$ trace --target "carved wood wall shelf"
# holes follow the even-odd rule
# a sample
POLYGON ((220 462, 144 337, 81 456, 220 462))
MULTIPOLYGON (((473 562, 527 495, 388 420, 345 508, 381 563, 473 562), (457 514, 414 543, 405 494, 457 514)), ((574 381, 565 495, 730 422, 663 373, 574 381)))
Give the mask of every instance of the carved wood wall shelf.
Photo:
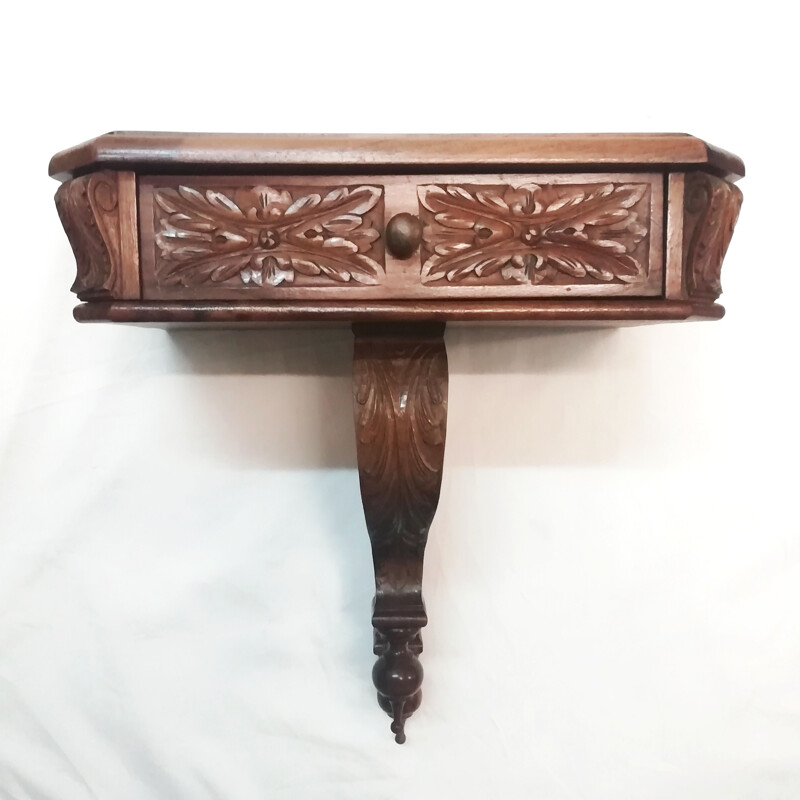
POLYGON ((241 325, 333 321, 351 323, 355 337, 353 392, 359 477, 375 572, 373 681, 398 743, 405 741, 404 724, 421 701, 421 629, 427 621, 421 588, 425 544, 439 498, 445 442, 448 374, 443 336, 446 322, 525 321, 538 324, 626 324, 722 317, 720 271, 743 197, 734 182, 745 174, 741 159, 684 134, 452 136, 295 136, 145 133, 111 133, 55 155, 49 173, 61 182, 56 205, 77 261, 76 320, 168 325, 241 325))

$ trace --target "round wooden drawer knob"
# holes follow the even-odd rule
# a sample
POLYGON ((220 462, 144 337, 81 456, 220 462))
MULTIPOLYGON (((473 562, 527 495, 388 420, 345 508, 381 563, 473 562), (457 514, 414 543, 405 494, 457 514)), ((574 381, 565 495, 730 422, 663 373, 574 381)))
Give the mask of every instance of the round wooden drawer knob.
POLYGON ((400 213, 395 215, 389 220, 386 230, 386 245, 391 254, 397 258, 404 259, 410 257, 419 247, 422 237, 422 224, 416 215, 408 213, 400 213))

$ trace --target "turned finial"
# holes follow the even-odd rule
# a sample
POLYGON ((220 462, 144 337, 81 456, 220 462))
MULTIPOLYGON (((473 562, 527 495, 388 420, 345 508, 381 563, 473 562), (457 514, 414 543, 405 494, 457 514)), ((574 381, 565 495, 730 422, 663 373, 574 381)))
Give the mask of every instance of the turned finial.
POLYGON ((423 668, 415 653, 409 648, 419 642, 419 629, 403 628, 384 631, 384 638, 380 655, 373 668, 373 681, 378 693, 379 704, 392 718, 391 729, 395 736, 395 741, 401 745, 406 739, 404 728, 405 720, 420 706, 423 668))

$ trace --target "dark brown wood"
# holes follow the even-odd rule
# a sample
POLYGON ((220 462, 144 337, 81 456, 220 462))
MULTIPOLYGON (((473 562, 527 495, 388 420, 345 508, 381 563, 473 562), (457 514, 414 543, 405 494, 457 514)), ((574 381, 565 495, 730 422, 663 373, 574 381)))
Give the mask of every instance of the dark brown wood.
POLYGON ((49 167, 50 175, 60 180, 100 169, 130 169, 141 173, 198 171, 220 173, 255 170, 264 174, 310 167, 317 172, 394 170, 424 173, 467 168, 471 172, 546 168, 576 170, 584 167, 651 168, 655 165, 703 168, 732 179, 745 176, 742 160, 691 135, 674 133, 610 134, 538 134, 382 135, 360 134, 315 135, 129 132, 108 133, 54 155, 49 167))
POLYGON ((384 245, 384 191, 381 185, 308 178, 265 182, 253 179, 144 178, 140 183, 144 296, 148 299, 235 299, 246 296, 285 297, 343 290, 351 292, 385 282, 384 245))
POLYGON ((86 303, 75 307, 74 316, 79 322, 108 322, 162 326, 188 325, 203 326, 253 326, 283 323, 302 323, 420 321, 440 321, 493 324, 506 322, 545 325, 561 324, 605 326, 722 318, 725 310, 721 305, 707 302, 648 300, 590 300, 576 301, 550 300, 504 301, 496 300, 489 303, 481 301, 321 302, 290 301, 250 303, 228 302, 144 302, 86 303))
POLYGON ((353 385, 357 453, 361 493, 374 562, 376 593, 373 609, 374 651, 378 658, 372 674, 381 707, 392 717, 392 729, 399 744, 405 742, 404 723, 420 704, 423 672, 418 656, 423 651, 420 630, 428 622, 422 595, 423 558, 428 534, 439 499, 445 444, 448 377, 446 353, 443 338, 445 324, 353 325, 355 337, 353 385))
POLYGON ((61 185, 56 193, 55 199, 58 212, 76 259, 77 276, 72 288, 81 300, 134 299, 140 298, 139 277, 138 238, 136 214, 135 177, 132 173, 100 172, 75 179, 61 185))
POLYGON ((397 175, 332 176, 144 176, 139 180, 143 298, 148 300, 375 299, 616 296, 653 297, 662 295, 664 178, 657 173, 523 174, 401 176, 397 175))
POLYGON ((702 173, 686 175, 684 193, 683 266, 687 292, 690 297, 713 301, 721 295, 721 270, 724 257, 732 237, 742 203, 742 193, 735 185, 716 177, 702 173))
POLYGON ((411 256, 418 248, 422 240, 423 232, 423 226, 418 216, 406 212, 402 212, 393 216, 388 222, 386 228, 386 245, 391 254, 400 259, 405 259, 411 256))
POLYGON ((419 193, 424 234, 422 282, 432 288, 444 285, 491 287, 512 285, 530 292, 546 289, 552 295, 588 289, 595 294, 613 292, 641 295, 661 294, 661 252, 662 182, 658 176, 629 176, 605 174, 590 182, 587 176, 570 176, 569 180, 532 176, 526 181, 504 182, 498 185, 442 184, 420 186, 419 193))
POLYGON ((290 324, 351 324, 355 335, 353 390, 359 478, 375 573, 373 680, 398 742, 405 741, 405 722, 421 702, 421 629, 427 621, 422 591, 424 548, 439 498, 445 443, 448 372, 443 336, 446 323, 611 326, 722 318, 720 271, 743 197, 731 181, 745 175, 741 159, 685 134, 616 134, 416 136, 111 133, 53 156, 49 173, 63 182, 55 200, 77 262, 75 319, 160 326, 251 327, 290 324))

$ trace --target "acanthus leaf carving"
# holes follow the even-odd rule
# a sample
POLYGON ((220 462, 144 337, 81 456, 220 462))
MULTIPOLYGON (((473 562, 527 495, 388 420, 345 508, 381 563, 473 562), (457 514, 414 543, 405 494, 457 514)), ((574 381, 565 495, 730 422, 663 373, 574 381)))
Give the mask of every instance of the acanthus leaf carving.
POLYGON ((166 286, 197 286, 208 282, 219 284, 230 283, 251 287, 276 286, 295 283, 297 276, 319 282, 351 282, 367 285, 380 283, 383 274, 382 253, 375 243, 381 238, 377 227, 381 216, 383 192, 381 187, 365 185, 301 191, 264 185, 227 189, 197 188, 187 185, 154 189, 155 241, 158 251, 156 271, 159 282, 166 286))
POLYGON ((437 282, 563 284, 619 282, 629 284, 643 281, 648 275, 647 246, 649 232, 650 186, 644 183, 559 184, 529 183, 520 185, 479 186, 427 185, 419 187, 420 215, 424 221, 423 240, 426 252, 422 267, 422 283, 437 282))
POLYGON ((377 338, 373 339, 357 339, 354 383, 359 472, 367 522, 374 549, 395 551, 399 548, 413 555, 424 552, 428 529, 438 502, 446 429, 447 363, 443 343, 433 340, 397 340, 377 338))
POLYGON ((702 299, 716 300, 722 292, 721 281, 721 271, 723 260, 731 240, 743 199, 742 192, 734 184, 706 173, 698 172, 686 174, 684 192, 684 247, 683 256, 687 290, 690 296, 702 299))
POLYGON ((76 259, 77 273, 72 290, 82 300, 123 298, 124 294, 121 234, 119 214, 119 196, 118 175, 113 172, 99 172, 73 179, 62 184, 56 192, 55 200, 58 213, 76 259))
POLYGON ((392 729, 398 742, 405 741, 404 722, 421 703, 422 668, 418 657, 422 650, 421 628, 427 621, 421 588, 425 545, 439 498, 445 445, 448 371, 442 324, 417 323, 405 325, 354 325, 355 347, 353 391, 359 476, 365 517, 372 547, 376 587, 373 615, 375 664, 373 678, 381 707, 393 718, 392 729))

